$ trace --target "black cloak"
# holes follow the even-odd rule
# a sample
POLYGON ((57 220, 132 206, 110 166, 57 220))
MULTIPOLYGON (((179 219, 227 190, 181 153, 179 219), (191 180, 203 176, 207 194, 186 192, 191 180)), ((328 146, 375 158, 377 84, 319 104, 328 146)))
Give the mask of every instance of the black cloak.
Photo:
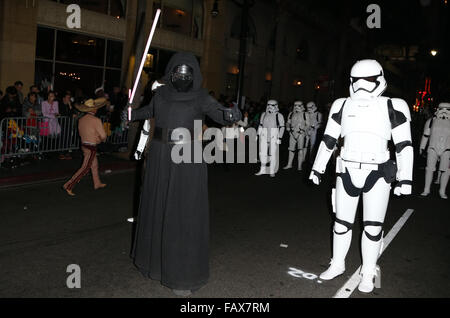
MULTIPOLYGON (((200 288, 207 283, 209 276, 209 212, 207 167, 205 163, 174 163, 171 158, 171 150, 174 145, 154 138, 149 147, 146 169, 141 194, 135 239, 132 250, 133 262, 144 276, 159 281, 164 285, 173 289, 191 290, 200 288)), ((167 84, 158 88, 150 104, 132 112, 132 121, 154 118, 156 128, 171 129, 182 127, 194 130, 194 120, 204 120, 205 115, 224 126, 231 123, 224 121, 224 107, 208 94, 207 90, 201 88, 202 78, 199 65, 194 55, 185 52, 175 54, 168 63, 163 81, 167 84), (181 64, 186 64, 193 68, 193 88, 187 93, 178 93, 170 83, 170 74, 173 68, 181 64)))

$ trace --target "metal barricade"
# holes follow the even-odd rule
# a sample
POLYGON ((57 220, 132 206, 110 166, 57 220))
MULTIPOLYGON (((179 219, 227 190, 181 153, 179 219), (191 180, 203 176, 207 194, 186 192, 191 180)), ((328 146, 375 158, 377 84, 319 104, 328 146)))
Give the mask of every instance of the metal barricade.
MULTIPOLYGON (((0 122, 0 166, 5 159, 13 157, 22 157, 30 155, 37 155, 52 152, 59 152, 79 149, 80 145, 80 140, 78 132, 77 118, 65 116, 55 118, 37 117, 11 117, 3 118, 0 122)), ((128 142, 128 128, 122 123, 117 127, 112 127, 108 117, 101 117, 107 136, 106 143, 111 145, 120 146, 127 146, 128 142)))

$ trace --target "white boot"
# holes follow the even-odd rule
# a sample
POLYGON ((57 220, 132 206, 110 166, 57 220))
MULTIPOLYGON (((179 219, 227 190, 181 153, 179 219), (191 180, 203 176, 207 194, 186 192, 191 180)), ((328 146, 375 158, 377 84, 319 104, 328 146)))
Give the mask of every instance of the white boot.
MULTIPOLYGON (((363 263, 361 271, 361 282, 358 288, 361 292, 369 293, 373 290, 374 286, 374 278, 380 279, 379 272, 379 268, 376 263, 380 254, 381 249, 383 242, 383 234, 381 234, 381 238, 377 241, 370 240, 366 233, 366 229, 364 229, 362 236, 361 242, 361 246, 362 258, 363 263)), ((378 233, 369 233, 372 235, 376 235, 378 233)))
POLYGON ((430 193, 430 189, 433 177, 434 171, 430 170, 431 169, 426 169, 425 176, 425 185, 423 193, 422 192, 421 196, 428 196, 430 193))
POLYGON ((291 151, 289 151, 289 153, 288 164, 283 168, 284 170, 289 169, 293 168, 292 167, 293 159, 294 161, 295 152, 291 151))
POLYGON ((380 267, 377 265, 375 268, 371 269, 361 270, 360 277, 361 275, 361 280, 359 285, 358 288, 359 291, 365 293, 370 293, 373 291, 374 287, 379 288, 381 288, 381 274, 380 267))
POLYGON ((436 177, 434 184, 440 184, 441 177, 442 173, 442 171, 438 171, 437 175, 437 179, 436 177))
POLYGON ((343 262, 336 262, 332 259, 329 267, 326 271, 320 274, 319 278, 323 280, 331 280, 341 275, 345 272, 345 263, 343 262))
POLYGON ((261 166, 260 170, 254 175, 258 176, 262 175, 267 174, 267 167, 263 166, 261 166))
POLYGON ((439 193, 441 198, 444 199, 448 199, 448 197, 445 192, 446 192, 446 188, 449 180, 450 175, 450 171, 449 173, 448 171, 443 173, 442 174, 440 182, 440 189, 439 193))
POLYGON ((302 171, 302 167, 304 160, 304 153, 306 150, 304 149, 302 149, 298 151, 298 171, 302 171))
POLYGON ((348 230, 345 234, 336 234, 336 229, 340 233, 347 230, 343 225, 335 223, 333 235, 333 259, 331 260, 329 268, 318 277, 323 280, 331 280, 345 272, 345 258, 347 254, 350 247, 352 236, 352 230, 348 230))

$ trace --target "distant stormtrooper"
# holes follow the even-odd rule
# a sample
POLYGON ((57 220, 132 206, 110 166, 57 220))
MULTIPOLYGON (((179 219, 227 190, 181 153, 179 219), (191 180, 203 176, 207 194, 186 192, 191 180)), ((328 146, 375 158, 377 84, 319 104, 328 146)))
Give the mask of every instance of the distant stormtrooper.
POLYGON ((335 101, 331 108, 327 126, 314 163, 310 177, 313 182, 318 185, 339 138, 344 137, 344 143, 337 158, 336 169, 337 175, 336 188, 333 192, 333 210, 336 210, 333 239, 333 256, 329 268, 319 276, 323 280, 330 280, 344 273, 345 269, 345 260, 352 238, 352 230, 359 199, 362 194, 364 209, 363 214, 362 257, 361 278, 358 289, 362 292, 369 293, 379 281, 379 267, 377 261, 382 249, 383 235, 382 228, 388 204, 392 182, 398 180, 393 193, 398 196, 412 194, 413 152, 410 125, 411 118, 407 103, 401 99, 380 96, 387 87, 382 66, 376 60, 363 60, 356 62, 351 71, 350 98, 342 98, 335 101), (396 148, 396 160, 391 160, 387 142, 392 138, 396 148))
POLYGON ((260 147, 259 149, 261 165, 260 171, 256 175, 270 174, 271 177, 275 177, 276 172, 278 171, 279 158, 279 146, 281 143, 285 128, 285 124, 283 116, 279 111, 277 100, 268 100, 266 111, 261 115, 259 127, 257 133, 259 137, 259 143, 260 147))
POLYGON ((441 198, 447 199, 446 190, 450 174, 450 103, 441 103, 434 117, 427 120, 420 146, 421 155, 424 151, 428 142, 429 144, 427 154, 427 164, 425 176, 425 187, 422 196, 428 196, 430 193, 430 188, 438 159, 440 162, 439 166, 440 180, 440 189, 439 193, 441 198))
MULTIPOLYGON (((142 130, 140 134, 140 137, 137 148, 133 157, 137 160, 141 160, 142 158, 142 154, 144 153, 150 133, 150 121, 148 118, 144 123, 142 130)), ((160 83, 156 80, 152 85, 152 92, 154 92, 159 86, 163 86, 165 84, 160 83)))
POLYGON ((307 150, 305 146, 305 140, 308 130, 310 126, 310 121, 309 117, 305 112, 305 107, 302 101, 295 101, 293 111, 289 113, 286 127, 288 132, 290 133, 289 146, 289 154, 288 163, 283 169, 291 169, 296 149, 298 152, 298 170, 302 170, 302 165, 304 161, 306 152, 307 150))
MULTIPOLYGON (((312 156, 316 142, 317 134, 318 131, 320 127, 321 128, 323 122, 322 115, 318 110, 316 105, 315 103, 311 101, 311 102, 307 103, 307 113, 309 116, 310 125, 307 132, 305 149, 309 147, 310 152, 310 156, 312 156)), ((304 155, 306 158, 306 152, 305 150, 304 155)))

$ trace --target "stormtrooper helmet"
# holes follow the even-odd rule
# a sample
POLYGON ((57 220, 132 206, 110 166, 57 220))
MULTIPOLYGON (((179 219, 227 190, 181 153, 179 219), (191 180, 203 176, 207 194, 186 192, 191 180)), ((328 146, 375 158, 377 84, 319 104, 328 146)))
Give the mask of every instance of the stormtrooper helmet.
POLYGON ((313 113, 316 111, 317 111, 317 107, 315 103, 311 101, 312 102, 308 102, 306 107, 307 107, 308 112, 313 113))
POLYGON ((297 113, 302 112, 306 111, 305 110, 305 109, 304 105, 302 101, 298 101, 294 102, 293 112, 297 113))
POLYGON ((269 113, 274 113, 278 112, 279 108, 278 107, 278 102, 275 100, 269 100, 267 103, 266 111, 269 113))
POLYGON ((448 120, 450 119, 450 103, 440 103, 436 112, 436 118, 448 120))
POLYGON ((192 88, 193 84, 193 68, 188 65, 184 64, 182 64, 174 67, 171 73, 170 79, 173 86, 178 92, 187 92, 192 88))
POLYGON ((387 86, 382 66, 375 60, 365 59, 367 60, 362 60, 355 63, 351 70, 350 83, 350 96, 353 98, 357 98, 368 99, 380 96, 385 90, 387 86))

